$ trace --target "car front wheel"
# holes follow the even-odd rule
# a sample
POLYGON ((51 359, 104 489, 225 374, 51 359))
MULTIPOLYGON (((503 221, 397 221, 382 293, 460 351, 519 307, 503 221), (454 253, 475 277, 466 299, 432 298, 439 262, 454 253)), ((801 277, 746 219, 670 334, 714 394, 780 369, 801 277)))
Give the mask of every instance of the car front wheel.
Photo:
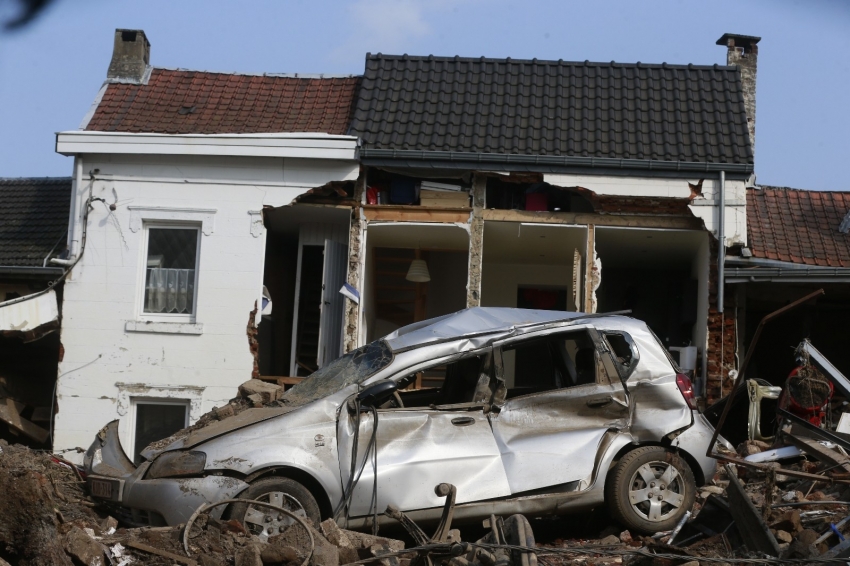
POLYGON ((691 467, 678 455, 661 447, 648 446, 633 450, 625 455, 611 471, 606 486, 607 501, 613 517, 630 530, 646 535, 673 529, 694 503, 696 487, 691 467))
MULTIPOLYGON (((279 477, 269 477, 253 482, 247 490, 238 496, 241 499, 261 501, 285 509, 302 518, 310 518, 317 526, 321 521, 321 514, 317 501, 307 488, 295 480, 279 477)), ((296 521, 293 518, 278 511, 264 506, 255 506, 248 503, 235 503, 230 508, 229 517, 243 523, 247 531, 265 541, 270 537, 283 532, 296 521)))

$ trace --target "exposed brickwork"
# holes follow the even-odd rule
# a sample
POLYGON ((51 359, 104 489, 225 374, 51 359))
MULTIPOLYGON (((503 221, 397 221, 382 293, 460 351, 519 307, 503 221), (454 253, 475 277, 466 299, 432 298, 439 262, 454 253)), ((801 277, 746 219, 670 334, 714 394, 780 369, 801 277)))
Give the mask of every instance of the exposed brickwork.
POLYGON ((258 329, 255 323, 258 309, 257 302, 255 301, 253 310, 249 314, 249 320, 246 329, 246 334, 248 338, 249 346, 249 350, 253 358, 253 366, 251 376, 252 379, 259 379, 260 375, 258 363, 259 355, 258 329))
POLYGON ((758 43, 760 38, 752 36, 746 36, 727 34, 717 43, 727 45, 727 66, 738 66, 741 77, 741 89, 743 96, 748 125, 749 134, 754 156, 756 115, 756 86, 758 51, 758 43))
MULTIPOLYGON (((362 294, 363 290, 363 281, 360 270, 363 235, 365 231, 365 221, 361 219, 361 211, 360 207, 354 207, 352 211, 349 233, 349 258, 347 270, 347 282, 362 294)), ((343 348, 346 353, 351 351, 357 347, 359 332, 359 305, 349 299, 345 299, 343 348)), ((353 200, 360 203, 363 194, 365 183, 365 176, 362 168, 354 189, 353 200)))
POLYGON ((708 376, 706 390, 706 402, 710 404, 720 399, 723 395, 727 394, 732 383, 728 375, 730 370, 736 369, 735 349, 737 344, 734 297, 730 292, 729 286, 726 287, 723 316, 717 309, 717 291, 718 287, 717 266, 718 260, 717 256, 718 250, 717 240, 712 236, 709 241, 710 245, 709 296, 709 308, 707 320, 708 334, 707 359, 707 370, 708 376))
POLYGON ((85 130, 179 134, 318 132, 333 134, 346 134, 360 77, 336 78, 303 78, 217 73, 196 71, 153 69, 148 84, 109 84, 85 130))
POLYGON ((486 184, 486 177, 476 175, 472 190, 472 197, 473 211, 470 226, 467 295, 467 307, 475 307, 480 306, 481 294, 481 282, 483 255, 483 239, 484 223, 481 213, 484 207, 486 184))
POLYGON ((638 196, 605 196, 597 195, 591 192, 588 197, 597 213, 618 213, 634 215, 657 215, 694 216, 688 207, 690 200, 682 198, 669 198, 638 196))

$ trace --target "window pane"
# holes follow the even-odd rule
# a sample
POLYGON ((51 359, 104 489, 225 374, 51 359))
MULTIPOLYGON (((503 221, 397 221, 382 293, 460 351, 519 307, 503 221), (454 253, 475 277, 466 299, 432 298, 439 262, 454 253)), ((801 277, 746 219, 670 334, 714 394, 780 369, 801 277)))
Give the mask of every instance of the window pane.
POLYGON ((151 443, 167 437, 184 428, 186 424, 186 405, 168 404, 161 405, 144 403, 137 403, 136 409, 134 461, 137 465, 141 463, 139 454, 151 443))
POLYGON ((144 305, 144 312, 190 314, 194 313, 195 269, 197 254, 198 229, 149 228, 148 233, 148 251, 146 269, 146 283, 144 305))

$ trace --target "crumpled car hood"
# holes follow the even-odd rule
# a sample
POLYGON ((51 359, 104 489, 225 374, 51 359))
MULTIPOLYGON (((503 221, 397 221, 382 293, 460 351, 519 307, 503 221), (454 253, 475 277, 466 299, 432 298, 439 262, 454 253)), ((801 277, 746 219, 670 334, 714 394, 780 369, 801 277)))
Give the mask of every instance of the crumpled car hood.
POLYGON ((214 422, 195 430, 184 429, 173 436, 174 441, 162 448, 156 449, 146 449, 141 452, 141 456, 150 461, 157 455, 166 451, 191 448, 214 438, 251 425, 281 416, 300 408, 300 405, 291 407, 255 408, 245 410, 236 415, 223 420, 214 422))

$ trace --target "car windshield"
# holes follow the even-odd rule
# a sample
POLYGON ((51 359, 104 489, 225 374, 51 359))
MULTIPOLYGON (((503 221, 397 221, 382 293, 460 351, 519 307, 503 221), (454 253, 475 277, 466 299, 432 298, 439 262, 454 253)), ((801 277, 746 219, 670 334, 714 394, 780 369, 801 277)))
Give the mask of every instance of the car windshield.
POLYGON ((289 405, 299 405, 313 400, 331 395, 350 385, 361 383, 373 374, 387 366, 393 360, 393 353, 385 341, 379 340, 352 351, 318 370, 293 387, 283 395, 283 400, 289 405))

